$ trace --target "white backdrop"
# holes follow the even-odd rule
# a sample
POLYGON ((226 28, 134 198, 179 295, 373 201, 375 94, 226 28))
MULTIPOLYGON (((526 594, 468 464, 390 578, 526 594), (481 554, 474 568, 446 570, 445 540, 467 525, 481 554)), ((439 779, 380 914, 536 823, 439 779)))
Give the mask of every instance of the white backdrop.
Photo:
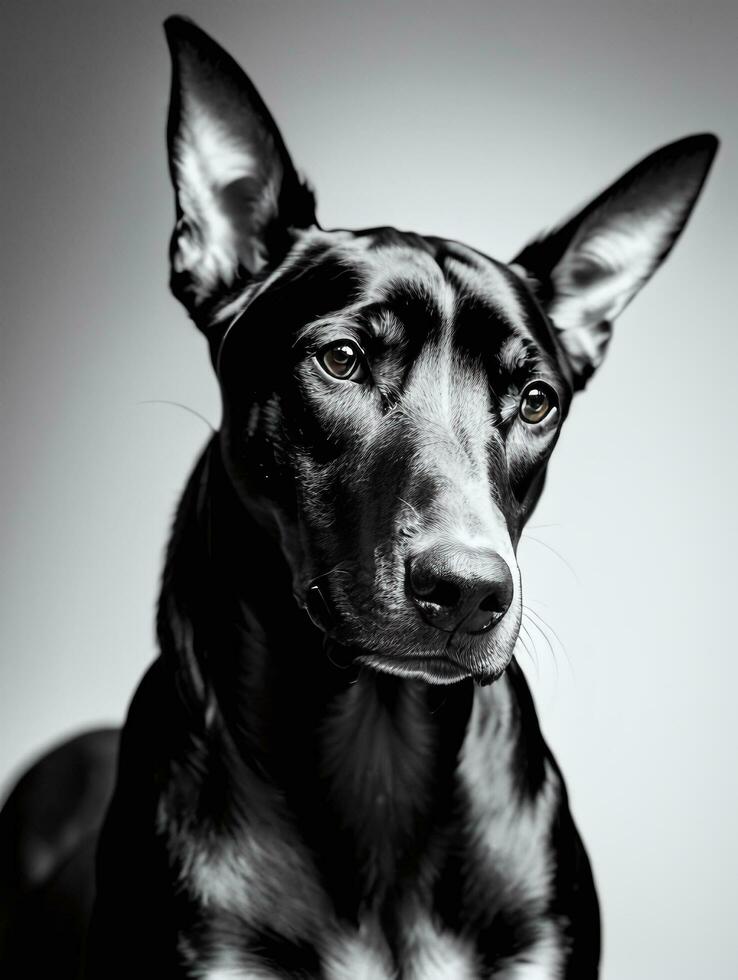
MULTIPOLYGON (((665 267, 621 318, 606 364, 574 409, 552 463, 547 490, 521 554, 527 597, 549 626, 550 646, 538 637, 535 658, 522 654, 547 734, 568 779, 574 810, 591 853, 605 913, 605 980, 729 980, 738 975, 736 931, 736 653, 732 616, 736 603, 736 331, 734 307, 736 212, 736 7, 728 0, 569 0, 457 3, 244 2, 178 4, 241 59, 275 113, 295 158, 317 187, 320 219, 326 227, 386 224, 454 237, 505 259, 542 226, 555 221, 657 145, 695 130, 714 129, 725 140, 712 177, 685 236, 665 267)), ((167 291, 165 258, 173 211, 163 146, 169 70, 160 22, 172 9, 168 3, 15 2, 3 4, 2 274, 0 576, 0 779, 4 784, 48 742, 90 723, 121 719, 132 689, 153 653, 153 610, 163 546, 179 489, 208 429, 195 416, 152 399, 180 401, 218 423, 219 407, 204 344, 167 291)))

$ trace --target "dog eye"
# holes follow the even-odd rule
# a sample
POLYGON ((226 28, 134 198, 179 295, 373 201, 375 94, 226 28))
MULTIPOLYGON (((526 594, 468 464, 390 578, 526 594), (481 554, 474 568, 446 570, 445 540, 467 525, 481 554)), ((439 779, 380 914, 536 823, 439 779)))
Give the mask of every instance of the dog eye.
POLYGON ((322 349, 316 356, 319 364, 330 376, 339 380, 345 380, 362 381, 365 375, 365 362, 363 352, 356 343, 346 340, 341 340, 322 349))
POLYGON ((542 382, 532 382, 524 391, 521 398, 519 408, 519 415, 527 424, 537 424, 543 421, 557 405, 557 398, 553 389, 548 385, 542 382))

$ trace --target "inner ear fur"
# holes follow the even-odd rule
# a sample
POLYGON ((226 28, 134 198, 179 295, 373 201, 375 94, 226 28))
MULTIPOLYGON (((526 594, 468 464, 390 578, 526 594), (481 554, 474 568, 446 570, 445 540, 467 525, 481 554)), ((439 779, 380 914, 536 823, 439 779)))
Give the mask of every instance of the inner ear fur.
POLYGON ((313 192, 299 178, 277 126, 254 86, 236 62, 213 40, 186 18, 172 16, 164 24, 172 61, 172 82, 167 134, 170 172, 175 194, 176 222, 170 245, 171 289, 201 326, 207 321, 206 312, 228 287, 251 280, 279 264, 291 245, 293 230, 316 224, 313 192))
POLYGON ((527 279, 552 321, 571 366, 575 387, 581 389, 602 361, 610 338, 612 323, 668 255, 684 227, 700 193, 718 147, 718 140, 711 134, 698 134, 670 143, 643 159, 579 212, 549 233, 528 244, 513 260, 512 266, 527 279))

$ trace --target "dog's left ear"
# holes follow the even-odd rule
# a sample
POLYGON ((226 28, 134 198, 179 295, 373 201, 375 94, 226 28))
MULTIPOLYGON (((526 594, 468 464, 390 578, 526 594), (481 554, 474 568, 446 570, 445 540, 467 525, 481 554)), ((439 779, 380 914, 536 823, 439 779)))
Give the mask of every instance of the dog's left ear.
POLYGON ((308 187, 300 181, 277 127, 253 84, 232 58, 206 34, 184 17, 169 17, 164 26, 172 58, 172 86, 168 125, 169 165, 176 198, 176 223, 170 246, 172 291, 183 303, 196 323, 205 328, 211 301, 223 296, 224 288, 249 279, 277 265, 291 246, 291 230, 315 224, 314 198, 308 187))
POLYGON ((667 145, 645 158, 569 221, 525 247, 513 261, 512 267, 525 276, 555 326, 571 367, 575 389, 581 389, 602 360, 610 337, 612 322, 645 283, 668 254, 684 226, 699 195, 719 143, 712 134, 700 134, 667 145))

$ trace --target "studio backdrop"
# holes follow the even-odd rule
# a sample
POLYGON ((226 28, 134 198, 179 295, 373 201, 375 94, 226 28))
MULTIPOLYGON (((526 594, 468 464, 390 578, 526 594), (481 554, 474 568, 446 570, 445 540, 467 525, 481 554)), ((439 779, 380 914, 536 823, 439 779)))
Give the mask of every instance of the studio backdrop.
POLYGON ((170 12, 188 13, 233 53, 255 81, 287 137, 293 157, 315 188, 323 227, 395 226, 460 239, 502 260, 655 147, 691 132, 714 131, 723 139, 720 155, 688 231, 653 282, 619 320, 607 360, 571 414, 550 469, 546 491, 519 549, 526 600, 537 616, 517 654, 535 693, 543 728, 567 778, 572 807, 591 855, 604 913, 604 980, 729 980, 738 975, 736 799, 736 455, 738 332, 735 324, 737 71, 738 8, 728 0, 571 0, 499 2, 259 2, 181 3, 16 2, 2 9, 2 278, 0 554, 0 778, 5 792, 23 765, 53 742, 88 725, 121 721, 135 685, 155 653, 153 619, 163 547, 179 491, 200 448, 219 421, 218 396, 205 344, 167 289, 167 248, 174 212, 163 141, 170 71, 161 24, 170 12))

